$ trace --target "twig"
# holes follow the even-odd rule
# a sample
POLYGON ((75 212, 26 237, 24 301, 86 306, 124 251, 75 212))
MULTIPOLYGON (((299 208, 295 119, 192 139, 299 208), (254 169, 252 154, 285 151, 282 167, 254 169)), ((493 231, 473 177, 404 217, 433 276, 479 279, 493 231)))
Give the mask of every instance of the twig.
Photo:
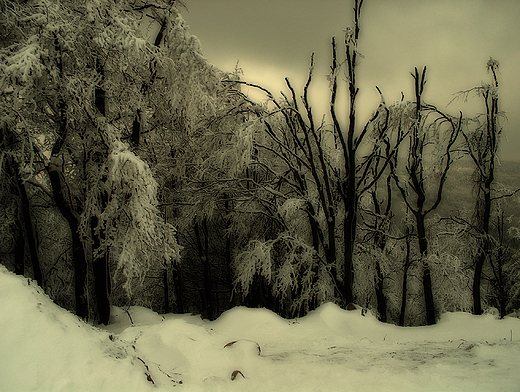
POLYGON ((149 368, 145 361, 139 357, 137 357, 144 365, 146 369, 145 375, 147 376, 147 380, 153 384, 155 385, 155 383, 152 377, 151 376, 149 368))

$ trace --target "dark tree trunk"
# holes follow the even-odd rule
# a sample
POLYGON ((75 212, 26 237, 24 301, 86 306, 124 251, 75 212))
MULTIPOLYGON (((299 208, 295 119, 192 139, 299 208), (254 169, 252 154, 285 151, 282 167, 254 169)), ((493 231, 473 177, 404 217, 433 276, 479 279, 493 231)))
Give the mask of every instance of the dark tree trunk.
MULTIPOLYGON (((110 248, 102 243, 106 240, 106 234, 103 227, 98 227, 99 221, 96 216, 92 216, 90 220, 92 233, 92 237, 94 242, 92 246, 93 258, 92 265, 94 276, 94 292, 96 296, 97 312, 96 316, 99 317, 99 323, 107 325, 110 321, 110 294, 111 288, 110 265, 110 248), (106 249, 101 249, 103 245, 106 249)), ((106 116, 107 112, 106 92, 103 86, 105 78, 105 71, 104 67, 98 59, 96 66, 97 71, 101 78, 101 85, 96 88, 94 104, 102 116, 106 116)), ((108 195, 104 191, 100 197, 101 212, 105 209, 108 203, 108 195)), ((101 160, 105 158, 106 154, 99 156, 100 161, 95 163, 100 166, 104 163, 101 160)), ((101 183, 107 180, 105 178, 100 178, 101 183)))
POLYGON ((17 184, 19 189, 21 200, 22 213, 28 247, 35 280, 36 280, 41 287, 43 287, 43 278, 41 270, 40 261, 38 255, 36 241, 32 223, 29 200, 26 190, 25 185, 22 180, 18 171, 16 174, 17 184))
MULTIPOLYGON (((101 241, 104 240, 104 231, 100 228, 98 228, 98 234, 93 231, 97 228, 98 222, 97 217, 91 217, 91 224, 93 243, 92 248, 94 256, 93 263, 94 286, 94 290, 96 298, 97 310, 97 317, 99 317, 99 322, 106 325, 109 323, 110 317, 110 301, 109 297, 110 287, 109 256, 108 250, 104 251, 98 251, 101 247, 101 241)), ((102 208, 104 208, 106 204, 106 200, 103 199, 102 208)))
MULTIPOLYGON (((67 195, 67 186, 63 177, 60 154, 67 138, 68 127, 67 110, 67 103, 62 95, 58 95, 56 106, 56 113, 53 120, 56 125, 56 139, 52 148, 50 162, 46 169, 49 179, 55 204, 62 215, 67 222, 71 234, 75 281, 75 297, 76 315, 83 319, 87 320, 89 315, 88 297, 87 290, 87 260, 84 247, 79 230, 79 214, 75 211, 72 201, 71 195, 67 195)), ((54 44, 57 53, 56 60, 56 64, 59 76, 61 80, 65 80, 62 58, 63 55, 61 45, 57 35, 55 35, 54 44)))
POLYGON ((423 265, 423 287, 426 311, 426 320, 428 325, 432 325, 435 324, 435 310, 434 299, 432 289, 431 275, 429 266, 426 260, 428 247, 426 236, 425 223, 425 216, 419 213, 420 214, 415 214, 416 218, 417 229, 419 244, 419 248, 423 265))
POLYGON ((491 184, 493 180, 493 174, 492 171, 485 182, 483 191, 484 195, 483 200, 482 227, 483 245, 478 255, 475 267, 473 283, 473 314, 478 315, 483 314, 481 296, 481 280, 483 268, 486 260, 490 252, 490 242, 488 237, 489 233, 489 225, 491 217, 491 184))
POLYGON ((176 300, 176 305, 177 313, 181 314, 185 313, 184 302, 184 296, 182 278, 182 271, 180 266, 175 266, 173 269, 173 277, 174 285, 176 300))
MULTIPOLYGON (((375 288, 377 304, 377 309, 380 321, 385 322, 387 321, 387 302, 384 293, 384 277, 381 270, 381 265, 379 260, 375 260, 376 274, 376 281, 375 288)), ((390 175, 387 180, 387 206, 384 212, 385 217, 382 222, 378 222, 378 218, 376 218, 375 226, 377 230, 374 237, 374 244, 383 254, 386 244, 386 235, 384 232, 385 221, 389 220, 389 218, 391 207, 391 197, 392 197, 390 184, 391 178, 390 175)), ((376 187, 372 194, 372 198, 376 215, 380 215, 382 214, 380 203, 377 197, 377 189, 376 187)))
POLYGON ((432 290, 431 274, 429 266, 425 263, 423 266, 423 287, 425 299, 426 309, 427 324, 432 325, 436 323, 434 300, 432 290))
POLYGON ((169 294, 169 284, 168 271, 165 267, 165 269, 163 269, 163 281, 164 301, 164 313, 169 313, 171 312, 171 308, 169 294))
POLYGON ((381 267, 379 261, 376 261, 376 287, 375 287, 377 303, 377 309, 379 316, 381 322, 387 322, 387 308, 386 299, 384 295, 384 291, 383 287, 384 279, 382 274, 381 267))
POLYGON ((131 138, 134 148, 138 148, 140 144, 141 126, 141 112, 138 108, 136 114, 136 115, 133 121, 132 128, 132 133, 131 138))
POLYGON ((62 215, 68 223, 71 234, 75 276, 75 291, 76 315, 84 319, 88 319, 88 304, 86 287, 87 267, 87 262, 84 247, 79 234, 79 222, 72 208, 66 200, 59 171, 53 169, 47 168, 55 203, 62 215))
MULTIPOLYGON (((354 246, 356 238, 357 212, 358 194, 356 172, 356 162, 357 144, 355 140, 356 122, 356 102, 359 89, 356 82, 357 51, 354 45, 346 39, 345 41, 346 49, 346 57, 348 77, 349 103, 349 121, 346 142, 341 135, 341 142, 345 163, 345 172, 346 178, 344 184, 343 195, 345 212, 344 221, 344 271, 343 294, 346 304, 354 302, 353 290, 354 272, 353 260, 354 254, 354 246)), ((360 28, 359 21, 361 9, 363 1, 354 1, 354 30, 353 34, 354 42, 358 43, 360 28)))
POLYGON ((407 183, 408 191, 402 186, 394 167, 392 165, 392 176, 407 206, 415 217, 419 248, 423 269, 423 289, 425 301, 426 321, 428 325, 435 324, 435 309, 430 268, 427 261, 428 251, 428 244, 426 236, 425 219, 427 215, 438 207, 441 201, 446 177, 451 164, 451 149, 458 136, 462 121, 462 114, 457 126, 446 115, 440 115, 452 125, 449 138, 443 158, 444 163, 434 201, 429 208, 425 208, 426 197, 424 171, 424 149, 427 141, 421 113, 423 109, 422 102, 422 94, 424 90, 426 67, 424 67, 421 75, 416 67, 413 75, 415 82, 415 120, 409 132, 409 143, 406 170, 409 176, 407 183))
POLYGON ((99 322, 106 325, 110 322, 110 310, 109 289, 108 284, 110 277, 108 269, 108 255, 104 255, 95 259, 93 263, 94 283, 97 306, 97 310, 99 317, 99 322))
MULTIPOLYGON (((92 248, 94 257, 93 261, 94 291, 96 297, 97 311, 97 317, 99 317, 99 322, 106 325, 109 323, 111 307, 109 295, 110 291, 111 281, 109 266, 109 248, 107 247, 101 251, 102 244, 105 240, 106 235, 103 227, 98 227, 99 222, 98 217, 94 216, 90 218, 93 242, 92 248)), ((106 92, 103 86, 101 85, 95 89, 95 105, 102 116, 106 116, 107 105, 106 104, 106 92)), ((104 67, 98 59, 97 66, 97 71, 101 77, 101 84, 104 82, 105 76, 104 67)), ((105 209, 108 202, 108 196, 104 191, 100 201, 101 211, 105 209)), ((94 162, 101 166, 103 162, 94 162)), ((101 182, 106 181, 106 178, 101 178, 101 182)))
POLYGON ((346 210, 344 220, 344 247, 345 255, 344 253, 343 271, 342 294, 346 305, 354 302, 353 289, 354 274, 353 261, 354 249, 356 233, 356 223, 357 206, 354 200, 345 205, 346 210))
MULTIPOLYGON (((18 173, 14 173, 18 165, 8 155, 5 164, 5 169, 9 178, 9 192, 16 196, 18 199, 17 213, 13 223, 11 226, 14 239, 14 272, 18 275, 25 276, 25 234, 23 221, 24 221, 21 203, 20 191, 17 179, 18 173)), ((1 127, 0 130, 0 139, 8 139, 13 134, 8 133, 5 137, 1 127)), ((9 140, 8 145, 14 142, 9 140)))
MULTIPOLYGON (((111 307, 109 295, 110 293, 110 286, 111 280, 109 268, 109 248, 102 250, 101 251, 102 243, 105 239, 105 232, 103 228, 97 227, 99 222, 97 217, 93 216, 91 219, 91 226, 93 242, 92 248, 93 254, 94 293, 96 297, 97 311, 97 317, 99 317, 99 322, 106 325, 109 324, 111 307)), ((104 210, 108 201, 108 196, 104 194, 101 201, 101 208, 104 210)))
POLYGON ((406 265, 403 272, 402 289, 401 306, 399 318, 399 326, 404 326, 406 310, 407 294, 407 286, 408 272, 408 268, 406 265))
MULTIPOLYGON (((8 176, 13 179, 12 192, 16 194, 19 198, 19 211, 16 219, 15 230, 19 232, 15 234, 15 272, 20 275, 25 275, 25 241, 27 244, 34 278, 42 288, 43 286, 43 279, 40 261, 38 255, 35 233, 33 227, 29 200, 24 182, 18 169, 19 165, 12 157, 7 156, 6 163, 6 169, 8 176)), ((6 127, 0 129, 3 136, 5 132, 5 141, 9 144, 16 143, 16 135, 6 127)))
POLYGON ((486 253, 484 250, 479 253, 475 267, 474 273, 473 286, 473 314, 477 315, 481 315, 483 312, 482 308, 481 295, 481 280, 482 272, 485 261, 487 257, 486 253))
POLYGON ((410 242, 407 236, 406 243, 406 253, 404 266, 403 273, 402 287, 401 308, 399 318, 399 326, 404 326, 406 308, 407 296, 407 287, 408 271, 411 264, 410 257, 410 242))
POLYGON ((16 223, 14 230, 14 236, 15 240, 14 247, 14 272, 18 275, 24 276, 25 272, 25 243, 24 234, 22 230, 18 228, 16 223))
POLYGON ((202 228, 204 239, 202 239, 199 225, 196 221, 194 227, 197 244, 199 258, 202 262, 204 279, 204 301, 206 316, 209 320, 213 320, 215 316, 214 306, 212 296, 212 283, 208 248, 209 244, 208 231, 206 218, 204 218, 202 222, 202 228))
POLYGON ((224 253, 225 260, 226 266, 226 284, 228 289, 230 293, 229 302, 229 306, 234 307, 236 300, 233 295, 233 282, 232 259, 232 249, 231 228, 232 224, 231 215, 232 211, 231 209, 230 200, 227 194, 224 194, 224 207, 226 214, 226 237, 224 253))
MULTIPOLYGON (((311 203, 309 201, 307 204, 307 210, 311 232, 312 244, 313 248, 317 254, 319 254, 320 242, 320 236, 324 235, 320 231, 319 223, 317 221, 315 215, 315 211, 311 203)), ((319 264, 318 260, 314 260, 312 268, 313 278, 312 286, 314 286, 317 284, 319 272, 319 264)), ((319 305, 318 300, 316 296, 309 299, 308 304, 308 311, 316 309, 319 305)))

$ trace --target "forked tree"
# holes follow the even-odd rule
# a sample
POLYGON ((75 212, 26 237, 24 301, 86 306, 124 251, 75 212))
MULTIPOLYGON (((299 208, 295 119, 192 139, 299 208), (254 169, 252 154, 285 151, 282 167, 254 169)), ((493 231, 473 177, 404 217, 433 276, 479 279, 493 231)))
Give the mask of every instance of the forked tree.
POLYGON ((492 75, 492 84, 486 84, 460 93, 466 96, 471 92, 476 92, 483 99, 486 111, 484 119, 473 132, 465 131, 462 134, 465 140, 466 149, 475 166, 476 199, 474 225, 481 237, 481 244, 475 262, 473 285, 473 312, 478 315, 482 313, 481 285, 483 268, 486 261, 491 253, 490 228, 493 196, 494 191, 492 186, 495 178, 495 169, 497 158, 499 138, 501 133, 501 127, 499 123, 499 88, 497 76, 499 63, 491 57, 487 64, 487 69, 492 75))
MULTIPOLYGON (((332 39, 332 61, 330 77, 331 97, 329 103, 329 113, 332 119, 331 127, 319 121, 309 102, 309 97, 314 71, 314 56, 312 56, 309 74, 300 100, 287 77, 286 82, 290 95, 279 102, 267 89, 257 86, 267 94, 270 102, 274 103, 274 110, 266 111, 253 122, 247 124, 247 132, 242 132, 242 138, 247 137, 248 142, 236 143, 249 149, 255 157, 248 163, 267 173, 271 185, 263 184, 258 189, 275 196, 273 221, 281 221, 280 241, 284 242, 290 251, 283 250, 280 274, 272 274, 278 279, 283 276, 281 285, 274 282, 275 287, 328 287, 321 298, 338 299, 345 305, 353 301, 354 258, 359 196, 371 189, 388 167, 398 149, 389 147, 387 156, 381 159, 381 152, 390 142, 394 148, 403 138, 388 138, 388 111, 383 100, 368 122, 359 131, 356 116, 358 89, 356 79, 356 68, 358 64, 358 46, 362 0, 355 0, 354 5, 354 27, 346 30, 345 39, 345 62, 338 60, 336 40, 332 39), (345 66, 347 77, 347 84, 349 93, 348 112, 348 122, 345 128, 338 119, 337 112, 341 110, 337 104, 338 78, 345 66), (295 271, 292 284, 288 273, 295 271), (305 225, 301 219, 304 215, 307 219, 305 225), (299 222, 299 228, 294 227, 294 221, 299 222), (306 255, 305 259, 294 252, 306 255)), ((246 251, 240 254, 240 262, 246 270, 256 269, 267 272, 271 280, 271 269, 256 261, 268 258, 267 264, 271 263, 272 247, 278 240, 269 242, 254 240, 246 251)), ((317 293, 310 289, 299 292, 311 297, 317 293)), ((249 279, 243 279, 242 285, 250 284, 249 279)), ((275 266, 281 263, 272 261, 275 266)))
POLYGON ((422 280, 424 293, 427 325, 434 324, 436 319, 430 267, 427 262, 428 248, 426 217, 438 207, 442 200, 444 187, 449 170, 453 162, 453 150, 462 126, 462 112, 457 119, 443 113, 434 106, 427 104, 423 101, 423 95, 426 78, 426 66, 420 74, 416 67, 413 74, 415 101, 403 118, 396 123, 398 133, 406 130, 408 139, 405 169, 405 176, 398 171, 396 161, 391 161, 393 177, 407 207, 415 218, 415 226, 419 251, 421 257, 423 272, 422 280), (433 176, 427 176, 424 162, 432 158, 437 160, 438 173, 433 176), (435 147, 435 151, 428 151, 429 146, 435 147), (427 156, 428 152, 434 156, 427 156), (428 118, 434 116, 433 120, 428 118))

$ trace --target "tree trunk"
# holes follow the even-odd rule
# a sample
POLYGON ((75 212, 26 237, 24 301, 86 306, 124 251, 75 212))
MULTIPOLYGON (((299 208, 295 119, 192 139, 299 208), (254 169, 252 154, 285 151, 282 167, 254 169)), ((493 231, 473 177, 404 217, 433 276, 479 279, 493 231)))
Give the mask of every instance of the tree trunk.
MULTIPOLYGON (((307 201, 307 212, 310 226, 311 230, 312 244, 314 251, 319 255, 320 243, 320 228, 315 216, 315 211, 311 203, 307 201)), ((312 284, 314 287, 317 283, 319 274, 319 263, 316 256, 312 267, 313 276, 313 280, 312 284)), ((316 309, 319 305, 317 296, 313 296, 315 297, 309 299, 308 304, 308 310, 310 311, 316 309)), ((334 253, 335 251, 335 245, 334 247, 334 253)))
MULTIPOLYGON (((376 274, 375 288, 377 304, 377 309, 380 321, 385 322, 387 321, 387 304, 384 292, 384 277, 381 270, 380 260, 375 260, 376 274)), ((386 244, 386 236, 383 231, 384 229, 384 224, 390 214, 391 202, 391 194, 390 183, 391 177, 388 177, 387 184, 387 196, 388 198, 384 221, 378 224, 376 219, 375 228, 376 226, 376 232, 374 236, 374 244, 383 254, 386 244)), ((372 198, 376 215, 381 215, 381 211, 380 204, 377 198, 377 187, 372 193, 372 198)))
POLYGON ((159 31, 154 41, 154 45, 158 48, 161 44, 167 25, 167 20, 165 19, 161 21, 161 26, 159 31))
POLYGON ((230 199, 225 192, 223 196, 224 200, 224 208, 226 215, 225 221, 226 227, 226 237, 224 253, 225 260, 226 278, 226 284, 228 289, 230 293, 229 302, 229 306, 233 307, 235 300, 233 294, 233 282, 232 259, 232 249, 231 228, 232 224, 231 215, 232 211, 230 203, 230 199))
POLYGON ((140 144, 141 126, 141 113, 140 109, 137 109, 136 115, 134 118, 132 126, 132 133, 131 138, 134 148, 138 148, 140 144))
MULTIPOLYGON (((25 276, 25 232, 23 222, 24 221, 22 208, 20 200, 18 199, 17 212, 13 222, 11 225, 14 241, 14 272, 18 275, 25 276)), ((14 179, 19 175, 15 172, 17 165, 13 159, 7 156, 5 164, 5 169, 8 177, 14 181, 8 181, 10 185, 9 188, 9 192, 21 199, 20 192, 17 179, 14 179)), ((0 128, 0 138, 4 139, 8 137, 10 134, 6 137, 3 134, 3 129, 0 128)))
MULTIPOLYGON (((83 319, 87 320, 89 315, 88 297, 87 290, 87 259, 84 247, 79 230, 79 217, 75 210, 70 197, 67 199, 66 185, 60 166, 61 161, 60 154, 67 138, 68 128, 67 107, 67 103, 64 97, 60 94, 58 94, 56 106, 56 114, 53 120, 56 125, 56 138, 51 151, 50 162, 46 167, 47 174, 48 174, 54 200, 58 209, 68 224, 71 234, 75 281, 75 297, 76 315, 83 319)), ((57 53, 56 63, 59 77, 61 80, 65 80, 62 58, 62 52, 61 45, 56 34, 55 35, 54 45, 57 53)), ((98 99, 98 91, 95 91, 95 98, 98 99)))
MULTIPOLYGON (((100 251, 102 244, 106 236, 104 229, 98 226, 99 220, 95 215, 90 218, 93 243, 92 249, 95 258, 93 259, 94 291, 96 298, 97 309, 96 316, 99 317, 99 322, 106 325, 109 323, 111 306, 109 296, 111 279, 109 265, 109 248, 100 251), (95 231, 96 227, 97 233, 95 231)), ((106 100, 106 92, 102 85, 95 88, 95 100, 94 104, 102 116, 106 116, 107 107, 106 100)), ((101 77, 101 84, 103 84, 105 79, 105 70, 99 59, 97 60, 96 67, 98 73, 101 77)), ((108 202, 108 195, 104 191, 100 197, 101 212, 105 209, 108 202)), ((102 165, 102 162, 95 162, 98 166, 102 165)), ((104 182, 107 178, 103 178, 99 181, 104 182)))
POLYGON ((491 216, 491 185, 494 173, 492 171, 489 176, 485 181, 483 193, 484 193, 483 203, 484 203, 481 223, 482 227, 483 245, 478 255, 475 267, 473 283, 473 313, 476 315, 483 314, 481 298, 481 280, 483 267, 490 251, 490 244, 488 236, 489 234, 489 227, 491 216))
POLYGON ((402 288, 401 305, 400 313, 399 318, 399 326, 404 326, 405 318, 406 307, 407 297, 407 286, 408 272, 409 266, 406 262, 403 272, 402 288))
POLYGON ((432 325, 435 324, 435 310, 434 299, 432 289, 431 275, 429 266, 426 259, 428 247, 427 243, 425 225, 425 216, 419 213, 415 213, 419 244, 419 248, 423 265, 423 288, 425 301, 426 315, 426 320, 428 325, 432 325))
POLYGON ((483 313, 481 299, 481 279, 483 267, 486 259, 487 258, 486 251, 483 250, 479 253, 475 267, 473 283, 473 314, 477 315, 481 315, 483 313))
MULTIPOLYGON (((96 298, 97 309, 96 318, 99 318, 99 322, 106 325, 109 323, 111 306, 109 297, 110 287, 109 248, 101 250, 102 243, 105 239, 106 234, 103 228, 98 228, 97 227, 99 222, 97 217, 93 216, 91 219, 91 229, 93 241, 92 250, 93 258, 94 291, 96 298), (94 231, 97 228, 97 233, 94 231)), ((101 197, 101 210, 105 209, 108 202, 108 196, 105 192, 101 197)))
POLYGON ((376 283, 375 287, 377 304, 377 310, 379 315, 379 319, 382 323, 387 321, 387 308, 386 299, 384 295, 383 282, 384 284, 381 268, 379 261, 376 261, 376 283))
MULTIPOLYGON (((15 236, 15 273, 21 275, 25 275, 25 241, 28 246, 34 278, 41 287, 43 287, 43 280, 40 261, 38 256, 37 247, 31 216, 30 204, 24 182, 18 169, 19 164, 14 158, 7 156, 5 165, 8 176, 13 179, 12 192, 18 196, 20 201, 15 231, 19 231, 15 236)), ((7 143, 14 143, 18 137, 6 127, 0 131, 3 136, 5 130, 5 136, 7 143)))
POLYGON ((71 206, 66 202, 63 189, 64 186, 61 181, 60 174, 57 170, 47 167, 47 169, 55 202, 60 212, 67 222, 71 233, 75 276, 75 291, 76 315, 86 320, 88 319, 88 304, 86 287, 87 267, 87 262, 84 247, 79 234, 79 223, 78 219, 73 211, 71 206))
POLYGON ((357 206, 355 201, 348 202, 349 198, 345 198, 348 200, 345 205, 344 228, 344 252, 343 275, 342 294, 346 305, 354 302, 353 289, 354 272, 353 263, 354 246, 356 234, 356 223, 357 206))
POLYGON ((42 288, 43 286, 43 278, 37 248, 32 222, 30 208, 29 199, 26 190, 25 185, 22 180, 18 171, 16 173, 17 184, 20 194, 23 220, 31 263, 33 270, 34 278, 42 288))
POLYGON ((174 287, 176 299, 176 305, 177 313, 181 314, 185 313, 184 302, 183 288, 182 279, 182 271, 179 265, 173 268, 173 275, 174 287))
POLYGON ((171 311, 170 301, 169 296, 169 286, 168 271, 165 267, 165 269, 163 269, 163 274, 164 304, 164 313, 170 313, 171 311))
POLYGON ((403 272, 402 288, 401 307, 399 318, 399 326, 404 326, 405 314, 406 309, 407 293, 407 288, 408 270, 411 265, 410 256, 410 244, 409 231, 407 228, 406 233, 407 234, 406 241, 406 251, 405 262, 403 272))
POLYGON ((19 229, 18 226, 20 222, 19 222, 14 225, 14 237, 15 241, 14 246, 14 270, 15 274, 19 275, 24 276, 25 272, 25 242, 23 230, 19 229))
POLYGON ((426 311, 427 325, 434 325, 436 321, 434 299, 432 290, 432 286, 430 269, 427 263, 424 261, 423 268, 423 287, 425 299, 426 311))
POLYGON ((99 318, 99 323, 108 325, 110 318, 110 311, 109 288, 110 279, 109 266, 109 256, 108 251, 102 252, 96 255, 96 253, 101 247, 101 240, 104 239, 104 232, 100 227, 97 236, 94 231, 98 224, 98 220, 97 217, 91 217, 91 226, 93 242, 92 249, 95 258, 93 260, 94 290, 96 298, 96 318, 99 318))
POLYGON ((408 268, 405 266, 403 273, 402 287, 401 306, 399 318, 399 326, 404 326, 405 318, 406 307, 407 295, 407 286, 408 268))
POLYGON ((209 243, 206 217, 202 222, 202 226, 204 237, 204 244, 203 246, 199 225, 196 221, 194 226, 196 239, 197 242, 198 254, 203 266, 204 284, 204 301, 206 316, 209 320, 213 320, 215 317, 214 306, 212 298, 212 284, 208 249, 209 243))
POLYGON ((93 261, 93 266, 94 280, 98 317, 99 315, 99 322, 106 325, 110 322, 110 309, 109 290, 108 283, 110 279, 108 261, 108 255, 104 255, 97 258, 93 261))

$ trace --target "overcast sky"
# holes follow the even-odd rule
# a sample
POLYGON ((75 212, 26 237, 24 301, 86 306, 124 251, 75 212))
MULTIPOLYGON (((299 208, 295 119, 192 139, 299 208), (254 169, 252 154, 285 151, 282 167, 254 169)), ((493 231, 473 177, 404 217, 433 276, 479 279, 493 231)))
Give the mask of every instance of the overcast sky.
MULTIPOLYGON (((490 56, 498 60, 500 65, 501 110, 505 110, 509 121, 503 124, 504 130, 501 148, 502 160, 520 160, 520 26, 520 0, 365 0, 362 10, 360 39, 358 50, 365 57, 360 60, 358 71, 359 98, 357 110, 363 122, 376 107, 380 99, 374 85, 381 87, 387 103, 400 99, 400 94, 403 90, 407 99, 413 99, 413 81, 410 74, 414 67, 428 66, 425 100, 454 114, 461 110, 469 116, 483 110, 481 106, 456 102, 445 109, 455 93, 491 81, 486 71, 486 64, 490 56)), ((285 90, 284 78, 288 76, 297 91, 301 91, 306 80, 311 53, 315 52, 316 69, 311 93, 316 117, 320 118, 319 111, 326 112, 329 95, 326 77, 331 60, 331 37, 336 36, 340 44, 343 40, 345 27, 353 25, 352 0, 184 0, 188 10, 181 10, 191 32, 200 39, 203 51, 209 61, 224 71, 233 71, 237 62, 244 73, 243 79, 263 85, 279 96, 279 90, 285 90)))

